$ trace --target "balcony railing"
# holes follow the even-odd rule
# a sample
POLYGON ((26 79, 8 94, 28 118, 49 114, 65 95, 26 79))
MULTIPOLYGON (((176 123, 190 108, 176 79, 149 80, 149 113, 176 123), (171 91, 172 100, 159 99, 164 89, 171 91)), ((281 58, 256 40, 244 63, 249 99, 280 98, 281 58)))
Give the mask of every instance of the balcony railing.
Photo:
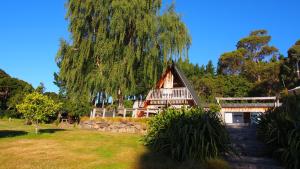
POLYGON ((192 96, 188 89, 184 87, 179 87, 181 88, 172 88, 168 89, 166 88, 156 89, 152 89, 149 93, 146 99, 147 100, 191 100, 192 98, 192 96))

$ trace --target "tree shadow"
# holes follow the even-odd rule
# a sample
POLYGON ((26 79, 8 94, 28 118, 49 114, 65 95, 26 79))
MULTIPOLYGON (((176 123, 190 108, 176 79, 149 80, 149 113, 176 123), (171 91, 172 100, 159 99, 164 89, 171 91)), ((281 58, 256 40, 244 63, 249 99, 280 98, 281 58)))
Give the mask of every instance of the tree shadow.
POLYGON ((161 153, 148 149, 146 152, 139 156, 136 163, 134 167, 134 169, 203 169, 201 163, 190 160, 188 161, 180 162, 172 159, 161 153))
POLYGON ((0 138, 14 137, 28 134, 29 133, 25 131, 13 130, 0 130, 0 138))
POLYGON ((39 129, 39 133, 43 134, 46 133, 52 134, 53 133, 64 131, 67 131, 64 129, 39 129))

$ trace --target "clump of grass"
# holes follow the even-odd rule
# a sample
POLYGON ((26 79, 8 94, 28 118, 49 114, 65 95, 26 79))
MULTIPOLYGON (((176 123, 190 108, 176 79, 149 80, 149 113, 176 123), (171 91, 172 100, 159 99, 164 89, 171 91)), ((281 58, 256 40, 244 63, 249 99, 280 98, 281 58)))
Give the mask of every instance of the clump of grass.
POLYGON ((270 151, 273 155, 281 160, 287 169, 300 169, 300 97, 290 96, 283 99, 283 104, 282 106, 270 111, 264 115, 261 116, 261 120, 259 121, 257 133, 260 138, 268 145, 270 151))
POLYGON ((149 120, 149 125, 148 132, 144 139, 144 143, 153 151, 162 153, 168 155, 173 159, 179 161, 193 160, 198 161, 204 161, 224 155, 233 152, 232 148, 230 144, 230 139, 225 127, 222 122, 217 113, 204 111, 203 109, 198 108, 196 109, 183 109, 177 110, 173 109, 169 109, 149 120))

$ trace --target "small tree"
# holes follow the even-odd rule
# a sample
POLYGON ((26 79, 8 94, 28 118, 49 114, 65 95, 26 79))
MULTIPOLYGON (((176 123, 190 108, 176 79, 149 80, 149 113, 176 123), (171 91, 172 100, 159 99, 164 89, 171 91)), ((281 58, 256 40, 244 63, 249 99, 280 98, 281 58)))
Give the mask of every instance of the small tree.
POLYGON ((24 116, 27 120, 31 120, 35 125, 36 133, 38 133, 39 129, 39 123, 45 121, 50 117, 54 115, 56 111, 58 111, 61 107, 61 103, 55 103, 53 100, 46 96, 42 94, 37 92, 33 92, 33 93, 26 95, 26 96, 22 103, 17 105, 17 110, 24 115, 24 116))

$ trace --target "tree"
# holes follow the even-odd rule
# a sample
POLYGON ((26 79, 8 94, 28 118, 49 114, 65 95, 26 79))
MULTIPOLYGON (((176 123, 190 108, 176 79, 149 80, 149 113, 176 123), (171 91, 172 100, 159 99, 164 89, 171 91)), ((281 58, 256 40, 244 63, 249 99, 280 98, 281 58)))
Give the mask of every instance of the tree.
POLYGON ((299 74, 297 71, 297 63, 298 65, 298 71, 300 68, 300 40, 298 40, 288 51, 288 57, 284 59, 284 60, 280 68, 280 77, 283 81, 286 86, 282 86, 285 87, 289 88, 288 89, 300 86, 300 79, 299 74))
POLYGON ((0 78, 10 77, 4 70, 0 69, 0 78))
POLYGON ((126 1, 108 0, 88 0, 84 1, 68 0, 66 5, 67 7, 67 18, 69 22, 69 28, 71 35, 71 42, 61 41, 60 48, 57 55, 56 61, 60 70, 58 75, 59 79, 67 90, 68 95, 85 95, 88 101, 100 91, 103 91, 111 95, 116 96, 119 89, 125 94, 137 94, 140 90, 140 86, 144 86, 145 90, 151 88, 156 81, 168 62, 175 58, 187 56, 187 50, 191 42, 187 29, 180 17, 174 10, 174 6, 172 6, 165 11, 161 12, 162 0, 130 0, 126 1))
POLYGON ((35 123, 36 133, 38 133, 39 127, 39 123, 45 121, 50 117, 54 115, 61 107, 61 103, 55 103, 53 100, 42 94, 37 92, 34 92, 25 96, 23 103, 17 105, 17 108, 19 112, 23 114, 26 119, 31 121, 35 123))
POLYGON ((84 115, 88 115, 90 112, 92 108, 91 103, 90 103, 85 100, 81 98, 77 98, 79 99, 70 100, 72 99, 65 99, 63 103, 63 111, 67 113, 70 119, 71 120, 76 122, 79 123, 80 119, 80 117, 84 115))
POLYGON ((244 65, 245 57, 244 57, 246 50, 242 48, 235 51, 229 52, 222 54, 220 58, 219 57, 218 68, 218 72, 219 74, 228 75, 239 75, 242 71, 244 65))
POLYGON ((18 112, 17 113, 16 105, 20 103, 23 99, 25 95, 33 91, 33 87, 28 83, 19 79, 10 77, 10 76, 3 71, 0 71, 0 107, 4 112, 5 113, 0 116, 4 115, 10 117, 18 118, 22 115, 18 112))
POLYGON ((251 32, 248 36, 239 40, 236 46, 237 48, 236 50, 222 54, 219 59, 218 66, 218 74, 225 75, 238 75, 246 78, 248 82, 252 83, 255 87, 248 91, 248 96, 258 96, 273 95, 279 93, 279 85, 280 81, 278 77, 280 68, 281 58, 276 47, 269 45, 271 38, 266 30, 256 30, 251 32))
POLYGON ((46 88, 45 89, 44 83, 41 82, 39 85, 40 86, 36 86, 38 87, 34 90, 37 92, 43 94, 45 92, 46 88))
POLYGON ((271 36, 269 36, 267 30, 254 30, 256 31, 252 31, 249 36, 241 39, 237 44, 237 49, 244 49, 246 50, 245 57, 247 59, 256 62, 262 61, 267 58, 266 57, 274 55, 277 55, 278 50, 277 48, 273 46, 269 46, 269 42, 271 41, 271 36))
POLYGON ((208 64, 206 66, 205 71, 206 75, 214 76, 215 74, 215 68, 211 60, 209 60, 208 64))
POLYGON ((194 78, 192 79, 193 85, 197 93, 200 97, 201 101, 210 103, 215 102, 215 97, 243 97, 248 96, 249 91, 253 88, 253 84, 250 82, 245 78, 241 76, 237 76, 233 75, 232 76, 226 75, 227 76, 221 75, 217 75, 219 76, 207 76, 200 78, 194 78))

